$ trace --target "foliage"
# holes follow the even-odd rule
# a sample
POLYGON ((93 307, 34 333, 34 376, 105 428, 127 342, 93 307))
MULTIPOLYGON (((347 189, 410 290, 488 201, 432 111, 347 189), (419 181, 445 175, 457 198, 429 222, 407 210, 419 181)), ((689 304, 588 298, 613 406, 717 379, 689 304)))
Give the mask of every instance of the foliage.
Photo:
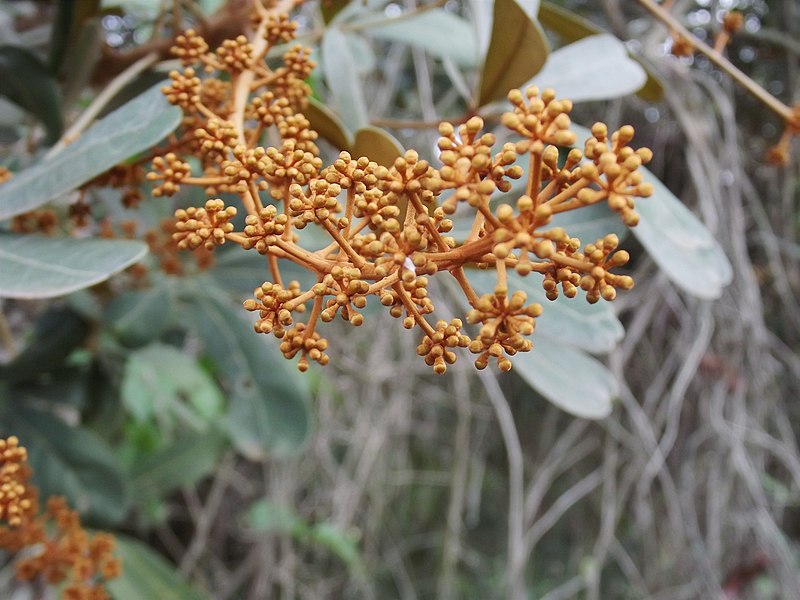
MULTIPOLYGON (((116 538, 124 573, 107 587, 115 597, 203 598, 283 591, 290 596, 390 597, 405 589, 446 597, 524 597, 526 584, 537 597, 570 582, 576 558, 556 544, 556 575, 527 560, 540 540, 571 505, 612 484, 582 460, 600 449, 601 428, 628 440, 621 411, 635 411, 619 360, 624 334, 620 309, 639 332, 636 290, 620 294, 622 309, 606 303, 634 281, 669 281, 692 303, 722 298, 735 272, 715 234, 643 165, 653 154, 633 141, 633 128, 579 127, 571 119, 594 123, 609 105, 569 103, 605 101, 640 92, 631 121, 669 90, 655 70, 615 37, 563 6, 519 0, 422 3, 404 10, 388 2, 240 2, 87 3, 86 14, 58 13, 49 42, 27 44, 14 32, 0 42, 0 92, 18 109, 1 131, 9 141, 0 161, 0 261, 1 335, 7 346, 0 369, 1 431, 23 438, 42 495, 63 494, 88 523, 129 533, 116 538), (456 346, 476 354, 478 368, 495 364, 518 375, 473 374, 454 361, 456 346), (293 555, 297 582, 260 570, 256 557, 272 566, 293 555), (434 383, 406 357, 416 350, 445 380, 434 383), (98 56, 97 30, 122 50, 98 56), (413 346, 384 308, 421 336, 413 346), (73 66, 96 63, 93 81, 73 66), (579 419, 607 419, 620 423, 592 427, 579 419), (405 471, 413 483, 397 485, 391 478, 405 471), (543 398, 579 420, 569 419, 542 402, 543 398), (296 8, 301 18, 293 22, 283 11, 296 8), (182 63, 167 62, 171 46, 182 63)), ((574 578, 598 591, 606 557, 598 551, 574 578)), ((609 597, 625 597, 616 574, 607 576, 609 597)), ((795 127, 790 117, 778 148, 785 150, 795 127)), ((659 443, 647 439, 648 456, 658 457, 659 443)), ((660 472, 642 465, 644 481, 660 472)), ((4 2, 3 16, 20 9, 4 2)))

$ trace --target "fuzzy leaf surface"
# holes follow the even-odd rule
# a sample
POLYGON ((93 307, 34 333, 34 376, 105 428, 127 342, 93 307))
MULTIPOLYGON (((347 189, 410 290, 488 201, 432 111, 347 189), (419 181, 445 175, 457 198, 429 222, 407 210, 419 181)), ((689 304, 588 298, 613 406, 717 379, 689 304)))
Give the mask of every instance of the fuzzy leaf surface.
POLYGON ((159 84, 95 123, 83 133, 79 139, 51 158, 16 174, 7 182, 0 186, 0 221, 34 209, 76 188, 141 151, 152 147, 177 127, 182 117, 181 110, 169 104, 161 92, 159 84))
POLYGON ((80 239, 60 239, 34 235, 0 234, 0 297, 27 299, 57 297, 96 284, 136 262, 146 254, 147 246, 142 242, 130 240, 80 239))
POLYGON ((338 27, 327 28, 321 44, 322 64, 326 84, 331 93, 333 103, 337 113, 349 131, 353 132, 368 125, 368 114, 363 91, 363 85, 358 74, 356 61, 346 35, 338 27))

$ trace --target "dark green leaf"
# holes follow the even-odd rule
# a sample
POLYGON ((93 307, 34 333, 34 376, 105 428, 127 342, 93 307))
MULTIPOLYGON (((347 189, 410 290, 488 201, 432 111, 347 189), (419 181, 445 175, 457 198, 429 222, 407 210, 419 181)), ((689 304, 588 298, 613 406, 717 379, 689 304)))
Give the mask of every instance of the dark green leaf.
POLYGON ((70 506, 92 519, 104 523, 117 523, 125 517, 128 501, 125 477, 110 448, 96 435, 80 427, 71 427, 49 413, 15 404, 12 397, 1 418, 5 436, 12 433, 18 436, 28 450, 31 467, 34 473, 34 480, 43 498, 53 495, 63 495, 68 499, 70 506))
POLYGON ((61 135, 63 127, 63 118, 61 112, 61 97, 56 80, 39 58, 27 49, 13 46, 0 46, 0 93, 41 121, 47 130, 47 143, 54 144, 61 135))
POLYGON ((50 39, 49 62, 51 72, 58 74, 64 58, 74 49, 74 45, 86 21, 97 15, 102 0, 82 0, 78 2, 57 2, 57 8, 50 39))
POLYGON ((308 379, 297 372, 293 363, 286 360, 277 349, 277 341, 262 334, 255 333, 242 308, 219 292, 210 283, 200 287, 187 298, 188 304, 184 312, 189 322, 205 343, 205 352, 214 361, 220 377, 230 390, 229 425, 232 441, 243 454, 252 459, 262 459, 269 453, 287 455, 296 452, 305 442, 310 427, 308 406, 309 402, 308 379))
POLYGON ((183 485, 192 485, 212 473, 217 465, 226 441, 224 435, 215 429, 185 435, 172 444, 157 452, 138 459, 131 467, 129 480, 131 488, 138 500, 142 501, 152 498, 162 498, 183 485))
POLYGON ((169 287, 165 282, 149 289, 126 292, 114 298, 105 311, 104 318, 114 335, 124 344, 128 346, 141 346, 157 339, 171 321, 172 298, 169 287))
POLYGON ((363 89, 363 84, 358 75, 355 59, 352 55, 351 47, 347 40, 347 36, 339 29, 334 27, 326 30, 321 46, 323 72, 326 84, 331 93, 333 105, 345 125, 349 131, 355 131, 368 125, 368 114, 363 89))
POLYGON ((504 99, 510 90, 523 84, 536 75, 546 62, 548 54, 548 47, 546 39, 538 23, 530 18, 516 0, 495 0, 493 25, 491 39, 482 72, 477 105, 482 106, 494 101, 504 99))
POLYGON ((0 185, 0 219, 6 219, 34 209, 74 189, 139 152, 153 146, 178 126, 182 117, 182 110, 168 104, 158 85, 91 126, 78 140, 51 158, 14 175, 10 181, 0 185))
POLYGON ((2 367, 3 378, 11 382, 19 382, 33 380, 38 375, 61 366, 70 353, 82 344, 89 332, 89 323, 76 313, 68 308, 54 308, 44 313, 38 320, 34 334, 23 351, 10 363, 2 367))
POLYGON ((323 21, 327 24, 331 22, 337 14, 351 2, 351 0, 327 0, 320 3, 320 9, 323 17, 323 21))
POLYGON ((181 576, 176 567, 172 565, 148 546, 137 540, 121 534, 115 534, 116 544, 115 553, 122 561, 123 569, 120 577, 111 580, 106 584, 114 599, 123 600, 145 599, 152 600, 210 600, 210 596, 195 589, 181 576))
POLYGON ((128 240, 80 239, 49 238, 44 236, 0 234, 0 262, 4 266, 0 270, 0 296, 21 299, 46 298, 60 296, 99 283, 141 259, 147 251, 147 246, 143 242, 128 240))

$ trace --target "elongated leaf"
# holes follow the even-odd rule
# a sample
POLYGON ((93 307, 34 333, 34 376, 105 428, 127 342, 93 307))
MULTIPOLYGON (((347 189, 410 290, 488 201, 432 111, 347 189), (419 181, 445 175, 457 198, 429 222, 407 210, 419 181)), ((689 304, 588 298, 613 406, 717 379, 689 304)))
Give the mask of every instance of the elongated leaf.
MULTIPOLYGON (((723 289, 732 281, 733 273, 732 267, 722 248, 702 222, 662 183, 645 168, 640 168, 644 179, 653 185, 655 191, 651 197, 637 200, 636 209, 640 216, 639 224, 631 230, 654 261, 676 285, 694 296, 705 299, 719 298, 723 289)), ((592 135, 587 128, 573 124, 573 128, 581 142, 592 135)))
POLYGON ((115 534, 116 544, 115 553, 122 561, 123 568, 121 576, 108 582, 107 586, 114 599, 203 600, 210 600, 210 596, 195 589, 181 576, 176 567, 167 562, 164 558, 142 542, 121 534, 115 534))
POLYGON ((155 453, 139 459, 130 468, 130 480, 131 489, 139 501, 154 498, 161 498, 182 486, 194 484, 214 471, 225 444, 225 438, 219 431, 211 430, 185 435, 171 445, 155 453))
POLYGON ((158 338, 169 322, 171 317, 172 299, 168 285, 162 283, 146 290, 137 290, 124 293, 114 298, 105 311, 104 318, 111 330, 122 343, 129 346, 139 346, 144 345, 158 338))
MULTIPOLYGON (((573 42, 596 34, 605 33, 602 29, 572 11, 563 8, 551 2, 543 2, 539 8, 538 17, 539 22, 546 28, 555 32, 561 36, 565 42, 573 42)), ((663 87, 661 81, 646 65, 642 65, 647 74, 647 81, 637 92, 638 96, 647 101, 654 102, 660 101, 663 97, 663 87)), ((635 60, 640 60, 634 55, 629 55, 635 60)))
POLYGON ((168 436, 175 423, 182 423, 186 426, 199 431, 206 431, 213 420, 221 415, 223 404, 223 397, 216 384, 194 359, 174 347, 161 344, 154 344, 132 354, 126 363, 121 388, 121 399, 129 412, 137 421, 155 421, 169 430, 165 432, 168 436))
POLYGON ((560 97, 574 101, 599 100, 618 97, 633 93, 643 86, 647 78, 645 71, 638 63, 630 58, 624 45, 616 38, 608 34, 600 34, 585 38, 552 52, 543 68, 534 78, 533 83, 544 88, 554 88, 560 97))
MULTIPOLYGON (((594 353, 609 353, 623 337, 624 331, 622 325, 614 313, 612 305, 602 301, 592 305, 586 302, 584 294, 581 290, 575 299, 561 297, 554 301, 548 300, 542 288, 542 276, 535 273, 522 277, 510 271, 508 277, 509 292, 520 290, 527 294, 528 303, 540 303, 543 307, 543 314, 536 319, 536 327, 533 336, 534 345, 539 344, 540 334, 543 340, 551 338, 559 340, 563 343, 594 353)), ((492 294, 497 281, 495 271, 491 270, 482 271, 470 269, 467 273, 469 281, 478 294, 492 294)))
POLYGON ((85 429, 69 426, 59 419, 46 412, 11 403, 1 417, 5 434, 13 433, 21 439, 28 450, 30 463, 34 474, 34 483, 38 486, 41 496, 65 495, 71 506, 81 513, 105 523, 117 523, 126 515, 128 499, 125 479, 121 468, 110 449, 99 437, 85 429))
POLYGON ((384 130, 373 126, 369 126, 358 130, 356 133, 355 140, 351 148, 351 154, 355 157, 365 156, 381 165, 388 167, 392 166, 396 158, 402 156, 404 152, 403 147, 397 139, 384 130))
POLYGON ((0 235, 0 297, 24 299, 56 297, 96 284, 136 262, 147 252, 147 245, 138 241, 90 239, 57 239, 34 235, 0 235))
POLYGON ((63 118, 61 112, 61 97, 56 80, 48 69, 35 54, 24 48, 13 46, 0 46, 0 93, 41 121, 47 129, 47 140, 49 144, 55 143, 60 136, 63 128, 63 118))
POLYGON ((269 454, 287 455, 297 451, 305 441, 310 427, 308 409, 309 396, 307 379, 298 374, 294 366, 281 355, 274 340, 254 332, 242 309, 208 283, 190 296, 185 314, 205 344, 205 351, 216 364, 220 376, 230 389, 229 426, 232 441, 243 454, 252 459, 262 459, 269 454))
POLYGON ((368 125, 368 115, 363 90, 363 84, 359 78, 356 66, 356 61, 351 52, 351 48, 346 35, 339 29, 334 27, 326 30, 321 46, 322 56, 322 63, 326 85, 330 91, 334 107, 349 131, 355 131, 368 125))
POLYGON ((85 183, 101 173, 159 142, 179 124, 183 115, 179 108, 169 105, 157 85, 93 125, 75 142, 53 157, 14 175, 10 181, 0 185, 0 219, 6 219, 31 210, 85 183))
POLYGON ((692 295, 705 299, 715 299, 720 297, 724 288, 732 281, 733 275, 732 267, 722 248, 702 222, 649 171, 642 169, 645 181, 652 183, 655 191, 652 197, 637 201, 636 209, 640 216, 639 224, 631 230, 656 263, 676 285, 692 295))
POLYGON ((352 142, 352 135, 347 131, 346 127, 338 116, 325 105, 314 98, 310 98, 308 106, 303 109, 303 113, 309 120, 313 129, 336 148, 340 150, 344 150, 349 149, 352 142))
POLYGON ((422 48, 432 56, 438 58, 449 58, 461 67, 472 68, 477 66, 479 53, 475 30, 468 21, 442 9, 432 9, 417 14, 411 17, 402 17, 385 25, 369 28, 366 33, 380 39, 404 43, 422 48))
POLYGON ((545 63, 548 55, 548 47, 546 39, 538 23, 530 18, 516 0, 495 0, 493 28, 489 47, 482 71, 478 101, 479 106, 504 98, 511 89, 518 87, 536 75, 545 63))
POLYGON ((323 17, 323 21, 327 24, 331 22, 337 14, 349 4, 352 0, 330 0, 329 2, 320 2, 320 10, 323 17))
POLYGON ((599 361, 570 346, 545 336, 539 336, 530 352, 519 353, 512 358, 513 370, 517 374, 544 397, 559 408, 578 417, 590 419, 603 419, 611 413, 613 399, 619 395, 619 386, 612 373, 599 361))

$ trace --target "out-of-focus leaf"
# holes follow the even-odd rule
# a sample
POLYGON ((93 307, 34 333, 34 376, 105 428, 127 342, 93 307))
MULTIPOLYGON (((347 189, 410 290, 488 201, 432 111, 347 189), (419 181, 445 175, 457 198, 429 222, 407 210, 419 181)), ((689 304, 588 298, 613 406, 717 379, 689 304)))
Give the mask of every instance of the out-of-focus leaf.
POLYGON ((143 242, 128 240, 79 239, 60 239, 34 235, 1 234, 0 239, 0 296, 21 299, 46 298, 63 295, 98 283, 136 262, 147 252, 147 246, 143 242))
POLYGON ((69 355, 83 343, 89 333, 89 323, 71 309, 63 307, 49 310, 42 315, 37 322, 34 334, 23 351, 11 362, 0 369, 3 378, 11 382, 19 382, 33 380, 38 375, 61 366, 69 355))
POLYGON ((96 15, 100 7, 101 0, 82 0, 78 2, 58 2, 57 8, 50 39, 49 56, 49 63, 52 73, 58 73, 64 59, 69 53, 83 26, 86 21, 96 15))
MULTIPOLYGON (((600 33, 605 33, 602 29, 577 14, 573 11, 567 10, 550 2, 543 2, 540 7, 538 13, 539 22, 546 28, 556 32, 567 42, 573 42, 600 33)), ((657 102, 663 98, 663 87, 658 77, 644 65, 642 65, 647 74, 647 81, 637 92, 638 97, 650 102, 657 102)), ((635 56, 631 56, 635 61, 639 59, 635 56)))
POLYGON ((538 23, 530 18, 516 0, 495 0, 493 25, 491 39, 482 72, 477 105, 482 106, 491 102, 505 98, 509 90, 520 86, 537 74, 545 63, 548 55, 548 47, 546 39, 538 23))
POLYGON ((650 172, 642 168, 643 179, 653 184, 654 192, 651 197, 637 201, 636 209, 640 216, 639 224, 631 230, 656 263, 676 285, 692 295, 704 299, 715 299, 720 297, 724 288, 732 281, 733 275, 732 267, 722 248, 702 222, 650 172))
POLYGON ((321 137, 325 139, 335 147, 340 150, 344 150, 349 148, 352 142, 352 137, 339 117, 325 105, 314 98, 311 98, 308 105, 303 109, 303 113, 309 120, 313 129, 318 132, 321 137))
POLYGON ((154 420, 169 433, 176 421, 198 431, 205 431, 213 420, 221 415, 223 404, 223 397, 215 382, 192 358, 174 347, 160 344, 154 344, 130 355, 126 363, 121 388, 121 398, 129 413, 138 421, 154 420))
POLYGON ((120 577, 109 580, 106 585, 112 596, 117 599, 202 600, 210 600, 210 596, 195 589, 182 577, 175 566, 169 563, 146 544, 122 534, 115 534, 115 555, 122 560, 123 568, 120 577))
POLYGON ((63 128, 63 119, 61 111, 61 97, 57 82, 44 63, 34 54, 25 48, 13 46, 0 46, 0 93, 41 121, 47 130, 47 142, 51 144, 58 140, 63 128))
POLYGON ((640 89, 647 79, 646 73, 638 63, 630 58, 624 45, 614 36, 607 34, 600 34, 585 38, 552 52, 543 68, 534 78, 533 83, 541 87, 554 88, 560 97, 570 99, 575 102, 579 101, 609 99, 630 94, 640 89))
POLYGON ((349 131, 355 131, 368 125, 368 114, 361 81, 356 68, 356 61, 351 52, 351 48, 346 36, 338 27, 327 28, 321 46, 323 70, 326 84, 331 93, 333 103, 342 121, 349 131))
MULTIPOLYGON (((719 298, 723 290, 732 280, 733 274, 732 267, 722 248, 702 222, 662 183, 644 167, 639 169, 645 181, 649 182, 655 187, 652 197, 636 200, 636 210, 640 216, 639 224, 631 230, 654 261, 676 285, 694 296, 705 299, 719 298)), ((573 124, 572 128, 578 135, 578 147, 582 147, 584 140, 592 135, 587 128, 573 124)))
POLYGON ((245 456, 254 460, 263 459, 269 454, 288 455, 294 453, 304 444, 310 428, 308 380, 297 372, 293 363, 286 360, 278 350, 276 341, 254 331, 242 308, 214 288, 210 281, 188 296, 185 313, 189 322, 205 343, 205 352, 214 361, 220 377, 230 390, 229 419, 228 424, 232 441, 245 456))
POLYGON ((478 61, 478 47, 475 31, 469 22, 449 12, 439 8, 429 10, 407 17, 400 17, 387 24, 369 28, 366 32, 372 36, 386 40, 404 43, 422 48, 435 58, 449 58, 461 67, 474 68, 478 61))
POLYGON ((357 542, 352 535, 342 531, 332 523, 323 521, 314 525, 310 531, 311 538, 314 543, 327 549, 336 556, 352 570, 358 573, 363 572, 363 567, 357 542))
POLYGON ((534 340, 534 347, 530 352, 520 353, 512 357, 513 369, 522 379, 549 401, 561 409, 575 416, 590 419, 603 419, 611 413, 613 400, 619 393, 618 383, 611 372, 600 362, 578 350, 555 339, 541 335, 536 332, 534 340))
POLYGON ((140 501, 155 498, 160 498, 185 485, 191 485, 212 473, 217 465, 226 441, 222 433, 214 429, 184 435, 174 443, 153 454, 140 458, 131 466, 129 478, 131 489, 140 501))
POLYGON ((329 0, 327 1, 320 2, 320 10, 322 14, 324 23, 329 24, 337 14, 351 2, 351 0, 329 0))
POLYGON ((308 532, 308 524, 291 507, 274 503, 267 499, 260 499, 251 504, 244 514, 243 522, 246 527, 256 533, 270 533, 300 535, 308 532))
POLYGON ((158 338, 170 322, 172 309, 172 299, 169 288, 165 283, 146 290, 137 290, 126 292, 114 298, 109 304, 104 314, 104 319, 109 326, 111 331, 119 341, 128 346, 139 346, 144 345, 158 338))
POLYGON ((610 210, 604 202, 596 205, 587 206, 574 211, 569 211, 554 215, 548 227, 562 227, 570 236, 579 238, 583 244, 592 243, 610 233, 616 234, 620 239, 624 239, 630 233, 630 229, 624 225, 619 215, 610 210))
POLYGON ((125 477, 121 468, 112 452, 99 437, 85 429, 69 426, 59 419, 46 412, 16 404, 11 400, 1 418, 5 436, 14 433, 20 438, 28 450, 30 464, 34 474, 33 480, 39 489, 41 497, 45 498, 53 495, 63 495, 68 499, 70 506, 81 513, 104 523, 116 523, 123 519, 127 511, 128 499, 125 477))
POLYGON ((390 134, 384 130, 373 126, 367 126, 357 131, 354 142, 350 152, 354 158, 365 156, 379 164, 390 168, 394 163, 395 159, 403 155, 404 150, 399 141, 390 134))
MULTIPOLYGON (((589 304, 585 299, 585 295, 581 290, 575 299, 560 297, 555 301, 548 300, 542 288, 542 276, 534 272, 523 278, 510 270, 508 276, 509 292, 520 290, 526 292, 528 303, 540 303, 543 307, 543 314, 536 319, 536 327, 532 338, 535 346, 540 335, 551 337, 569 345, 594 353, 609 353, 623 337, 624 329, 616 316, 610 303, 602 301, 595 304, 589 304)), ((466 273, 471 284, 478 294, 493 294, 496 283, 496 274, 494 270, 480 270, 468 269, 466 273)))
POLYGON ((51 158, 16 174, 10 180, 0 186, 0 219, 6 219, 31 210, 61 195, 74 189, 139 152, 158 143, 179 124, 182 117, 181 110, 169 104, 161 92, 159 84, 88 128, 78 140, 51 158))

